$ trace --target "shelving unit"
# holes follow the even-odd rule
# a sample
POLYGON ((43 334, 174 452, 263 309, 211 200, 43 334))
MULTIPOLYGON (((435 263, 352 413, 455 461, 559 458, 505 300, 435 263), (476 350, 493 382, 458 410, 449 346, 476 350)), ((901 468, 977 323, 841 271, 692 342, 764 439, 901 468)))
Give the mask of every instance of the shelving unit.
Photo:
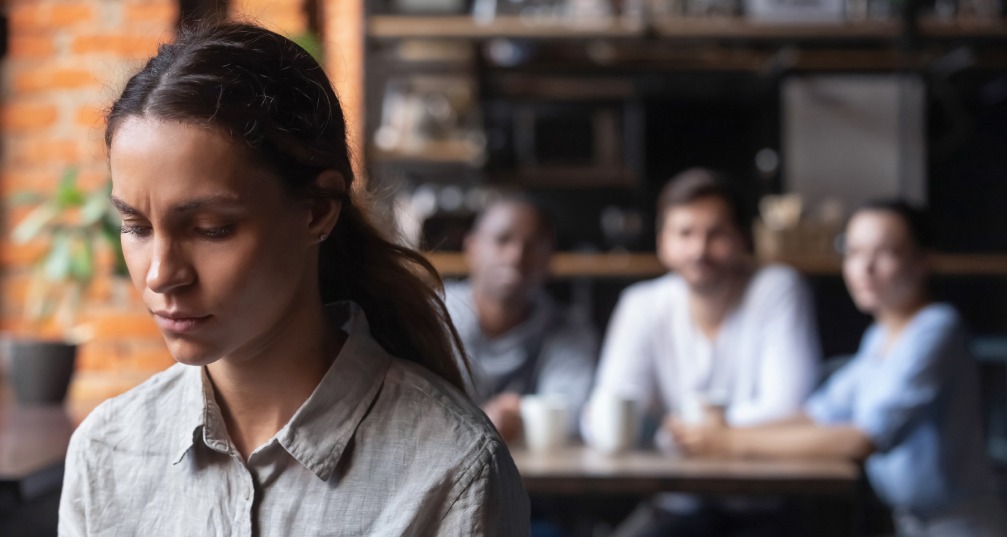
MULTIPOLYGON (((895 40, 903 34, 903 24, 897 20, 824 23, 785 23, 763 22, 731 17, 669 17, 657 18, 648 24, 630 23, 615 19, 589 24, 553 22, 531 23, 519 17, 505 16, 495 18, 492 22, 483 24, 466 15, 429 17, 374 15, 367 21, 367 34, 373 39, 400 39, 423 38, 481 40, 501 38, 552 40, 583 39, 630 39, 637 38, 728 40, 819 40, 842 41, 867 40, 895 40)), ((1007 22, 970 22, 921 19, 919 23, 920 36, 940 38, 1007 38, 1007 22)))
MULTIPOLYGON (((747 73, 770 78, 770 71, 880 73, 926 69, 931 63, 963 44, 972 50, 975 64, 1007 68, 1007 25, 1007 21, 939 20, 922 16, 909 28, 900 20, 823 23, 770 23, 730 17, 658 17, 637 22, 616 18, 585 25, 560 20, 534 21, 515 16, 500 16, 485 24, 468 15, 422 16, 369 13, 362 22, 367 52, 386 62, 400 45, 457 44, 466 50, 467 59, 451 61, 448 67, 433 62, 396 60, 386 64, 366 62, 376 75, 370 79, 368 116, 372 135, 381 97, 382 79, 395 73, 432 72, 466 72, 476 80, 484 107, 489 99, 523 105, 536 99, 558 103, 586 102, 639 102, 641 93, 651 96, 670 87, 654 81, 684 73, 747 73), (538 64, 526 69, 495 63, 486 56, 497 40, 548 52, 538 64), (526 95, 524 86, 507 85, 513 78, 542 85, 526 95), (621 84, 614 94, 605 93, 602 83, 621 84), (593 97, 570 93, 571 82, 574 90, 593 92, 593 97), (555 81, 565 77, 568 86, 556 86, 555 81), (564 70, 573 63, 578 70, 564 70)), ((382 150, 368 143, 366 161, 396 181, 412 180, 447 184, 452 173, 460 176, 459 184, 480 184, 484 181, 508 182, 524 187, 591 190, 629 188, 641 177, 638 159, 628 157, 626 180, 611 180, 611 169, 604 169, 597 179, 583 166, 567 169, 557 164, 541 174, 529 167, 519 171, 514 162, 505 161, 502 169, 489 153, 439 146, 414 151, 382 150)), ((564 252, 555 256, 553 274, 560 278, 649 278, 665 272, 652 254, 579 254, 564 252)), ((935 273, 942 275, 1007 275, 1007 255, 939 255, 934 262, 935 273)), ((840 270, 838 258, 806 257, 784 260, 807 274, 836 275, 840 270)), ((467 270, 460 254, 441 252, 428 254, 444 275, 464 275, 467 270)), ((637 183, 636 203, 653 204, 637 183)), ((512 136, 517 124, 498 123, 496 127, 512 136)), ((761 193, 772 192, 780 183, 767 183, 761 193)), ((756 135, 772 139, 772 132, 756 135)))
MULTIPOLYGON (((659 262, 654 254, 644 253, 589 254, 566 252, 559 252, 554 255, 551 265, 551 275, 557 279, 578 278, 649 278, 659 276, 667 271, 659 262)), ((934 275, 943 276, 994 275, 1007 274, 1007 255, 982 255, 936 254, 932 259, 934 275)), ((804 256, 789 258, 764 260, 765 263, 777 262, 789 265, 805 274, 819 276, 840 275, 841 261, 837 256, 804 256)), ((426 256, 443 277, 462 277, 468 274, 468 268, 462 253, 428 252, 426 256)))

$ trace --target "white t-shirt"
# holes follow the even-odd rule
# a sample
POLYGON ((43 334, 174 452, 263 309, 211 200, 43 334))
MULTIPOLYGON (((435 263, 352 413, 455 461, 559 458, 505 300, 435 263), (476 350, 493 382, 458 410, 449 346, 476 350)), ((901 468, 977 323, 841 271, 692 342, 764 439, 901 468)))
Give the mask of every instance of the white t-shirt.
MULTIPOLYGON (((643 406, 663 413, 683 411, 689 399, 699 395, 725 403, 727 421, 734 426, 752 425, 790 416, 801 411, 803 402, 814 387, 820 358, 814 312, 810 294, 797 273, 789 267, 773 265, 759 269, 752 277, 739 305, 727 315, 714 341, 707 338, 693 322, 688 307, 688 286, 681 277, 671 274, 630 286, 623 292, 610 322, 602 350, 600 366, 592 396, 602 393, 634 398, 643 406)), ((585 435, 590 438, 590 419, 589 415, 584 419, 585 435)))

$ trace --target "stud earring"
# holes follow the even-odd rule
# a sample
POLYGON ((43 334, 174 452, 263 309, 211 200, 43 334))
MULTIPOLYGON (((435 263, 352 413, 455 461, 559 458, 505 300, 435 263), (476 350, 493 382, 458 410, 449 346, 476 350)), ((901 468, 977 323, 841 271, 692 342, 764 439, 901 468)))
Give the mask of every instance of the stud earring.
POLYGON ((319 242, 323 242, 327 239, 328 235, 324 233, 323 233, 321 234, 320 235, 319 242))

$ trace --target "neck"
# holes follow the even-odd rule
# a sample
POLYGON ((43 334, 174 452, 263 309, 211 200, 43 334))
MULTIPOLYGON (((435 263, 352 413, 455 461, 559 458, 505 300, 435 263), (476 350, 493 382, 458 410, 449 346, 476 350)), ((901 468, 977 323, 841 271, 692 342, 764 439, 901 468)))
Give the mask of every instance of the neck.
POLYGON ((331 365, 345 338, 341 332, 329 330, 324 310, 317 306, 301 308, 304 313, 289 316, 278 334, 263 342, 257 342, 256 351, 244 356, 226 356, 206 367, 230 437, 239 453, 246 460, 252 451, 272 438, 291 418, 317 386, 331 365))
POLYGON ((730 275, 722 284, 706 290, 689 289, 689 310, 693 321, 708 338, 715 338, 729 312, 735 307, 743 294, 749 277, 746 272, 739 271, 730 275))
POLYGON ((900 305, 896 307, 879 309, 875 315, 876 322, 884 328, 888 335, 890 341, 895 339, 909 323, 915 315, 929 303, 929 299, 924 295, 920 294, 900 305))
POLYGON ((484 334, 491 339, 500 336, 526 320, 531 310, 531 301, 526 297, 514 298, 510 300, 500 300, 493 297, 489 297, 473 288, 473 296, 480 327, 484 334))

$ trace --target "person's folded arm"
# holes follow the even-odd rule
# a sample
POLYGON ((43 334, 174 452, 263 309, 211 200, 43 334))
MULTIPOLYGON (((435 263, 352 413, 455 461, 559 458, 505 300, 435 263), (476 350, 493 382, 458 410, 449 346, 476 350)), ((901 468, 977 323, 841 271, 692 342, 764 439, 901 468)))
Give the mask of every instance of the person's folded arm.
POLYGON ((654 396, 656 382, 655 353, 652 341, 655 336, 653 332, 655 322, 650 298, 643 288, 631 289, 624 292, 611 318, 602 348, 599 366, 591 396, 585 406, 581 421, 584 439, 589 444, 593 444, 591 421, 590 401, 600 393, 611 394, 635 398, 641 405, 649 404, 654 396))
POLYGON ((676 441, 689 454, 719 457, 752 458, 841 458, 862 461, 876 450, 867 433, 852 425, 819 425, 804 414, 781 422, 754 427, 738 428, 704 425, 689 425, 674 422, 670 426, 676 441))
POLYGON ((769 421, 782 419, 800 410, 801 406, 812 390, 817 377, 818 366, 821 361, 814 311, 810 293, 797 276, 789 273, 782 273, 772 296, 765 299, 764 318, 761 328, 761 343, 759 367, 755 373, 758 385, 757 395, 752 399, 739 401, 729 407, 726 418, 734 426, 758 425, 769 421))

